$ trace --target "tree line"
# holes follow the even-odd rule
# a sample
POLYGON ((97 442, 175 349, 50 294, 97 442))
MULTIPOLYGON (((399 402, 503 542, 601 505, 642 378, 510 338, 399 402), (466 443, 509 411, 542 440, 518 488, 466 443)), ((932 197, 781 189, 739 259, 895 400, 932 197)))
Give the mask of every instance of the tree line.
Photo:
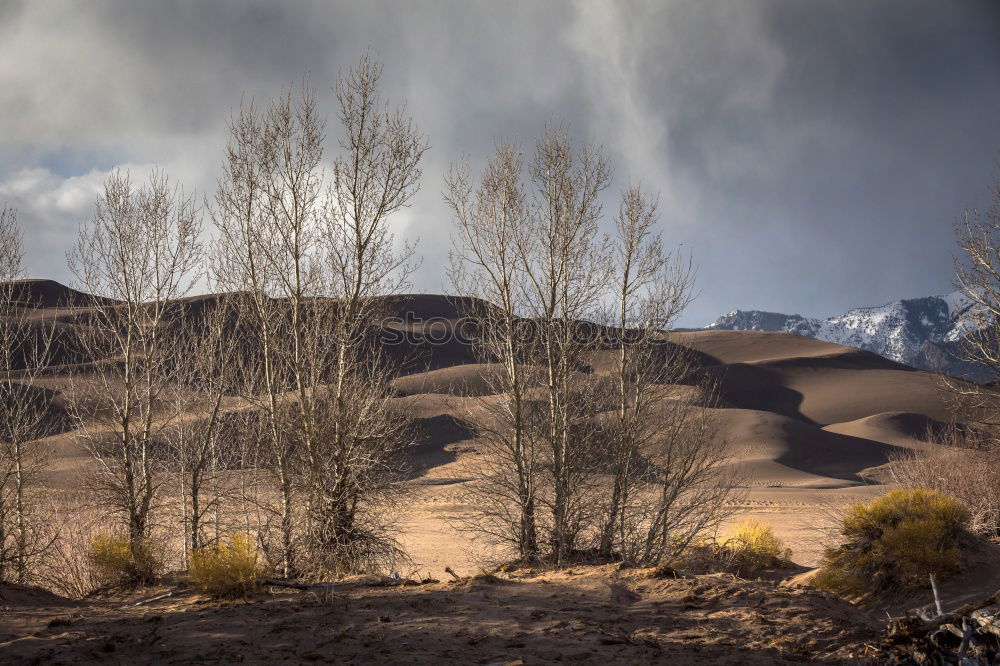
MULTIPOLYGON (((406 450, 413 440, 412 425, 390 386, 401 367, 377 342, 387 296, 406 292, 416 263, 414 248, 393 237, 391 220, 418 192, 427 142, 403 106, 390 106, 378 93, 381 65, 366 55, 336 82, 336 142, 333 151, 309 81, 261 105, 245 100, 228 122, 229 135, 214 196, 202 202, 157 170, 141 184, 125 171, 111 174, 67 261, 86 302, 53 320, 22 295, 23 253, 14 210, 2 209, 0 229, 0 580, 29 582, 33 566, 61 536, 46 511, 45 473, 54 400, 65 408, 77 441, 89 454, 88 495, 109 529, 135 554, 166 538, 180 540, 183 562, 236 531, 251 535, 269 563, 286 578, 311 578, 392 568, 403 558, 393 511, 405 493, 406 450), (203 282, 219 297, 190 299, 203 282), (63 359, 69 348, 79 364, 63 359)), ((457 525, 507 559, 561 566, 585 556, 651 565, 674 557, 725 519, 740 480, 711 416, 717 391, 690 351, 670 341, 669 329, 694 296, 692 259, 668 247, 659 230, 657 197, 639 184, 627 185, 609 221, 602 206, 611 182, 611 163, 598 145, 575 145, 565 125, 548 124, 528 154, 515 142, 501 139, 480 174, 461 162, 445 178, 443 196, 453 214, 453 244, 448 274, 453 293, 480 298, 467 314, 477 323, 470 343, 490 390, 470 401, 463 415, 475 434, 477 450, 464 499, 471 510, 457 525)))

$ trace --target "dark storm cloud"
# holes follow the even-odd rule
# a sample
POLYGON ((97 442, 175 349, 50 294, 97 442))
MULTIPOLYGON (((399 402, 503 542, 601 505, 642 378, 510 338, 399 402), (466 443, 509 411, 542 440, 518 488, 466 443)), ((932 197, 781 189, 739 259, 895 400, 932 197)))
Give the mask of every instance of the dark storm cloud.
POLYGON ((705 190, 718 193, 704 210, 715 232, 692 240, 709 239, 708 254, 731 269, 702 275, 707 294, 729 290, 733 301, 743 307, 759 307, 828 315, 852 306, 950 290, 951 224, 966 203, 985 199, 1000 145, 1000 8, 995 3, 771 3, 763 7, 768 38, 787 56, 787 62, 766 109, 736 115, 706 99, 687 104, 675 127, 675 158, 705 190), (741 171, 713 164, 730 149, 747 154, 757 165, 741 171), (752 277, 735 285, 733 274, 752 277))
POLYGON ((950 289, 951 222, 965 203, 985 198, 1000 143, 1000 7, 994 2, 689 1, 616 3, 264 2, 0 2, 0 199, 21 208, 34 273, 66 279, 62 258, 109 168, 122 165, 141 172, 155 162, 191 187, 210 193, 225 140, 225 120, 244 95, 264 99, 308 74, 332 116, 328 85, 368 47, 386 64, 382 90, 393 100, 404 100, 430 141, 422 193, 398 221, 401 234, 420 237, 425 261, 414 288, 437 291, 445 287, 440 268, 447 256, 449 218, 440 198, 441 178, 449 163, 468 155, 477 164, 499 136, 517 137, 528 146, 548 119, 566 119, 578 137, 602 142, 616 163, 616 187, 636 179, 661 193, 664 231, 696 255, 702 293, 683 323, 698 325, 729 309, 754 307, 817 314, 950 289))

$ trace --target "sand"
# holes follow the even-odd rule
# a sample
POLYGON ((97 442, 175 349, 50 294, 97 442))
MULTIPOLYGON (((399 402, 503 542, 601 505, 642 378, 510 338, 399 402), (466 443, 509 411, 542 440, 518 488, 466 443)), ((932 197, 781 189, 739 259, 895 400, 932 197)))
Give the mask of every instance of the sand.
POLYGON ((562 662, 605 664, 721 664, 848 663, 878 636, 878 621, 841 600, 815 590, 721 576, 649 580, 647 571, 620 571, 608 566, 533 575, 528 571, 505 578, 484 577, 411 586, 382 586, 372 579, 345 580, 328 589, 305 592, 275 590, 237 603, 207 600, 177 585, 148 588, 136 593, 107 596, 83 604, 7 593, 12 598, 0 625, 0 654, 10 663, 371 663, 394 664, 423 663, 537 664, 562 662))

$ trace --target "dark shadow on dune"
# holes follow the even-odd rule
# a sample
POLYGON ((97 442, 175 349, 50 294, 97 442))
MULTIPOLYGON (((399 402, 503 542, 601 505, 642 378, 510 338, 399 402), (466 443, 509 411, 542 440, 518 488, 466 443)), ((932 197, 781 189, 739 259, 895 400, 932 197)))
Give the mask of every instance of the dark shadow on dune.
POLYGON ((772 412, 795 419, 811 425, 817 425, 814 421, 803 415, 799 409, 803 400, 802 394, 784 385, 780 377, 766 368, 751 364, 737 363, 710 367, 705 370, 717 384, 719 396, 724 402, 736 408, 749 409, 772 412))
POLYGON ((787 452, 776 458, 776 462, 791 468, 812 474, 859 483, 866 482, 859 474, 862 470, 887 463, 893 455, 904 453, 905 449, 873 440, 830 432, 808 424, 795 421, 786 421, 783 427, 791 445, 787 452))
MULTIPOLYGON (((73 420, 56 392, 46 388, 36 386, 16 385, 12 392, 7 385, 0 385, 0 401, 10 401, 15 400, 19 403, 27 402, 29 406, 27 414, 38 414, 37 421, 28 430, 27 434, 31 439, 42 438, 63 433, 72 429, 74 425, 73 420)), ((14 411, 8 404, 8 412, 14 411)))
MULTIPOLYGON (((870 418, 875 422, 883 423, 893 428, 902 434, 920 441, 935 441, 945 436, 950 426, 942 422, 923 414, 912 412, 895 412, 876 415, 870 418)), ((957 424, 960 432, 968 428, 963 424, 957 424)))
POLYGON ((751 363, 720 364, 705 368, 718 382, 720 397, 734 407, 774 412, 817 426, 817 422, 803 415, 800 410, 803 398, 801 393, 785 385, 787 380, 781 375, 785 371, 803 369, 811 371, 834 370, 894 370, 910 372, 919 372, 914 368, 898 363, 869 352, 860 350, 852 352, 814 357, 796 357, 751 363))
POLYGON ((456 454, 445 449, 446 445, 470 439, 474 436, 473 430, 467 423, 448 414, 441 414, 432 417, 415 419, 412 424, 415 445, 407 450, 409 460, 410 478, 416 477, 430 469, 452 462, 457 458, 456 454))

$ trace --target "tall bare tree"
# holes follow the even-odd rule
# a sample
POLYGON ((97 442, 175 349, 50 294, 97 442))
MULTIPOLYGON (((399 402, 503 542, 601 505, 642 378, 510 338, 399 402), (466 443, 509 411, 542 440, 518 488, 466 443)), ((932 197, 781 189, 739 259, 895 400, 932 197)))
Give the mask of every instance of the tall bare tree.
POLYGON ((624 193, 611 238, 600 234, 601 194, 609 183, 610 167, 598 148, 589 145, 577 152, 563 127, 549 126, 538 143, 525 186, 523 158, 511 143, 501 143, 477 182, 466 166, 453 168, 447 177, 445 198, 454 212, 457 230, 450 274, 457 291, 484 299, 476 311, 476 347, 482 362, 498 364, 499 371, 485 373, 494 390, 469 412, 481 450, 470 492, 475 514, 461 525, 528 560, 540 558, 562 565, 581 549, 638 562, 655 562, 676 552, 723 519, 735 480, 726 470, 727 456, 711 419, 712 387, 702 378, 692 353, 671 342, 667 330, 691 300, 694 271, 690 260, 667 251, 657 230, 656 201, 634 186, 624 193))
POLYGON ((154 170, 145 186, 136 186, 127 172, 116 171, 106 181, 102 195, 98 197, 95 216, 82 226, 76 246, 66 256, 79 287, 90 295, 90 312, 81 337, 87 358, 95 359, 88 369, 96 379, 85 400, 77 390, 73 407, 80 424, 79 434, 98 464, 96 483, 100 501, 123 519, 123 527, 133 547, 138 547, 150 532, 160 488, 165 430, 178 415, 167 398, 172 384, 168 371, 173 345, 185 314, 185 305, 177 300, 189 293, 201 270, 202 253, 199 238, 202 217, 193 197, 170 184, 165 174, 154 170))
POLYGON ((471 499, 477 506, 475 519, 478 530, 496 541, 511 545, 523 562, 539 559, 537 508, 539 458, 531 425, 532 407, 527 395, 533 381, 522 341, 529 329, 522 319, 526 286, 517 236, 528 223, 529 207, 523 184, 524 156, 512 142, 500 142, 477 185, 467 165, 453 168, 446 178, 445 199, 454 212, 456 230, 451 257, 450 280, 457 293, 481 299, 470 315, 477 323, 476 349, 482 362, 499 362, 503 372, 487 375, 494 383, 490 398, 480 400, 474 413, 465 415, 475 427, 482 446, 488 449, 482 458, 471 499))
POLYGON ((388 381, 392 375, 389 358, 379 352, 377 333, 383 317, 384 297, 407 289, 413 266, 411 245, 397 249, 391 226, 391 216, 409 205, 420 184, 420 162, 428 146, 403 106, 392 107, 382 100, 377 89, 383 68, 367 54, 338 80, 335 89, 340 127, 340 152, 334 159, 322 238, 329 295, 336 299, 323 341, 332 351, 332 371, 322 411, 328 435, 311 443, 309 477, 312 539, 318 548, 356 567, 368 568, 391 560, 398 548, 379 517, 400 467, 401 448, 407 443, 405 418, 390 406, 388 381))
POLYGON ((601 532, 600 552, 610 556, 617 537, 619 548, 624 548, 625 532, 636 522, 628 514, 636 488, 635 479, 642 476, 642 457, 657 440, 660 427, 670 427, 673 420, 656 413, 659 401, 671 398, 671 385, 691 379, 683 374, 690 369, 680 350, 667 344, 666 332, 693 298, 694 271, 691 261, 667 251, 656 228, 658 202, 644 193, 639 186, 629 186, 623 194, 617 215, 611 249, 613 266, 611 284, 615 297, 615 311, 607 317, 616 335, 617 359, 615 390, 616 416, 609 448, 612 480, 606 520, 601 532))
POLYGON ((559 565, 569 556, 583 527, 583 515, 592 509, 586 497, 589 476, 593 473, 591 444, 593 406, 583 393, 588 384, 574 380, 584 364, 585 353, 593 348, 595 337, 587 334, 588 321, 596 320, 608 277, 607 248, 598 231, 602 210, 599 196, 610 183, 610 165, 600 149, 590 144, 577 152, 565 127, 549 125, 537 143, 535 155, 529 169, 534 196, 526 227, 518 237, 520 257, 527 284, 527 310, 537 327, 536 357, 544 372, 543 382, 547 405, 544 439, 548 451, 551 491, 545 501, 551 512, 550 542, 553 559, 559 565))
POLYGON ((396 251, 389 224, 391 215, 407 205, 419 185, 419 162, 427 146, 402 108, 385 107, 377 94, 380 66, 367 56, 337 83, 342 154, 334 159, 328 192, 321 191, 324 122, 316 115, 315 97, 308 86, 271 104, 263 115, 247 103, 233 122, 224 177, 220 180, 214 215, 219 234, 214 272, 220 287, 247 292, 248 317, 254 318, 260 362, 246 364, 258 379, 247 384, 246 398, 259 404, 270 425, 267 457, 274 461, 281 501, 282 563, 286 573, 304 573, 307 567, 362 567, 396 550, 395 542, 377 527, 384 512, 375 509, 392 487, 390 470, 398 467, 400 446, 405 442, 403 422, 388 401, 390 371, 377 346, 381 297, 402 290, 407 283, 411 248, 396 251), (298 567, 293 559, 306 548, 311 562, 298 567), (295 501, 301 492, 301 528, 297 528, 295 501))
POLYGON ((0 211, 0 581, 27 582, 33 558, 43 552, 46 542, 36 518, 35 501, 38 488, 37 477, 46 460, 44 446, 37 441, 49 429, 51 393, 38 385, 37 381, 47 365, 52 336, 51 327, 36 319, 38 305, 23 284, 15 281, 23 277, 22 234, 17 224, 15 210, 4 207, 0 211))
MULTIPOLYGON (((300 95, 288 93, 270 103, 264 112, 259 112, 252 102, 242 105, 238 116, 231 121, 227 157, 216 193, 213 217, 217 231, 213 268, 214 282, 224 290, 244 292, 245 317, 254 323, 247 330, 256 333, 251 346, 256 360, 243 365, 253 371, 244 376, 245 396, 265 415, 267 426, 267 459, 273 462, 279 497, 280 565, 287 576, 295 571, 296 542, 294 533, 296 444, 288 423, 290 407, 284 394, 295 391, 300 412, 310 410, 305 380, 309 297, 316 295, 316 278, 312 270, 317 240, 317 206, 320 193, 323 123, 317 114, 314 93, 304 81, 300 95)), ((303 433, 307 438, 313 435, 307 424, 303 433)))

